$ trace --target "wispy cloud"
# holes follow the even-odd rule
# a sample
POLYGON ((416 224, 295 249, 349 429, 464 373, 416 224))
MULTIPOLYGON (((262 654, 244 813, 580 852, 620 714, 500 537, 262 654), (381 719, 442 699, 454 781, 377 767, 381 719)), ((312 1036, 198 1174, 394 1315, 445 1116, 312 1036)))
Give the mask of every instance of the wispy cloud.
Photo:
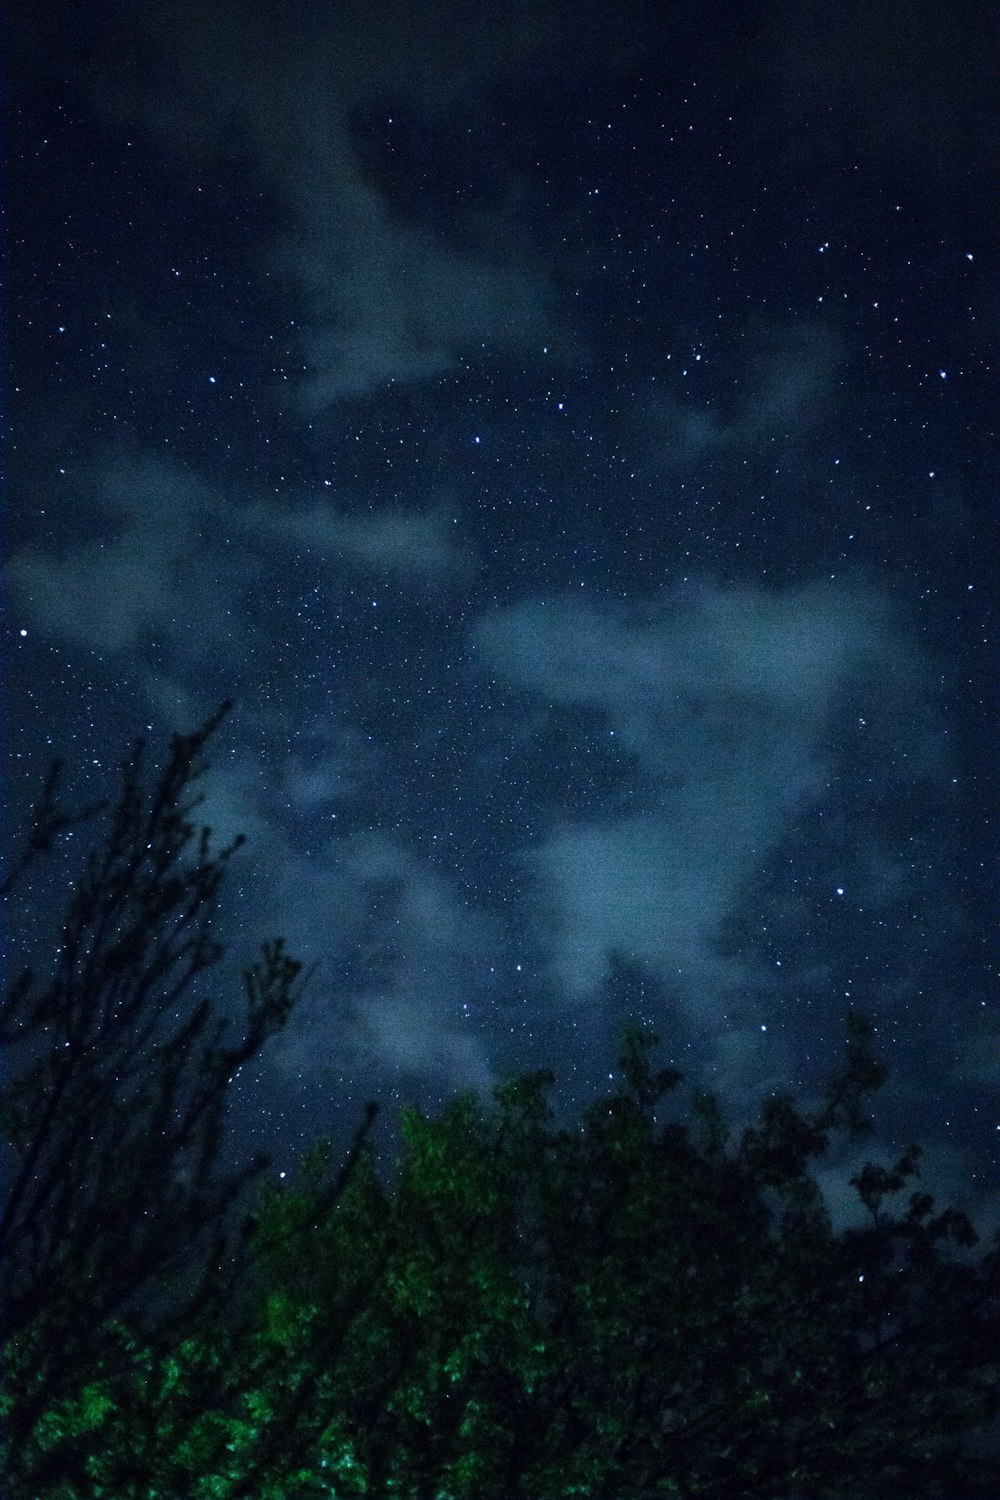
POLYGON ((800 814, 828 791, 838 724, 852 692, 871 693, 870 735, 936 778, 945 768, 933 723, 917 714, 904 725, 897 704, 911 694, 927 668, 887 600, 865 582, 822 581, 783 590, 720 586, 704 579, 643 606, 588 605, 573 597, 526 601, 481 619, 475 636, 484 664, 540 704, 589 704, 602 718, 602 732, 628 749, 644 787, 639 808, 618 814, 558 819, 538 846, 524 853, 547 926, 552 975, 567 997, 592 998, 606 978, 614 950, 641 961, 683 997, 702 1020, 706 994, 733 988, 742 971, 719 951, 719 925, 800 814))
POLYGON ((438 585, 465 577, 474 555, 458 541, 458 528, 445 510, 421 511, 386 508, 358 515, 341 510, 333 499, 296 496, 251 499, 213 487, 157 456, 107 459, 80 505, 94 512, 90 535, 70 542, 30 543, 13 554, 8 565, 9 584, 24 619, 49 636, 106 654, 133 651, 151 642, 187 654, 211 653, 243 660, 248 639, 271 627, 257 609, 257 592, 246 581, 270 575, 274 558, 310 558, 338 572, 392 577, 397 582, 438 585))

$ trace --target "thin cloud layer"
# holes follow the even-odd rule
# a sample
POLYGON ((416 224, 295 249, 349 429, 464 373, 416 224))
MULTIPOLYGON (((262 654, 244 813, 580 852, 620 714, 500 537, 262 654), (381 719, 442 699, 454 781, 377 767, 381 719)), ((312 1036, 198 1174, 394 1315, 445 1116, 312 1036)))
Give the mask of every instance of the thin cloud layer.
POLYGON ((247 637, 270 631, 258 608, 259 589, 247 586, 247 579, 271 577, 275 562, 306 559, 334 569, 334 583, 354 574, 387 577, 401 583, 440 586, 466 577, 473 555, 459 544, 454 518, 444 512, 383 508, 360 515, 343 512, 331 499, 269 498, 249 501, 221 491, 158 457, 145 456, 103 463, 96 478, 96 495, 81 500, 81 507, 91 507, 97 539, 28 544, 12 555, 7 568, 13 596, 24 618, 51 637, 104 653, 130 652, 152 642, 188 654, 244 655, 247 637))
MULTIPOLYGON (((524 602, 480 620, 475 641, 485 663, 540 704, 587 704, 603 716, 603 733, 620 741, 634 757, 646 804, 638 814, 558 822, 537 847, 524 854, 548 928, 552 973, 566 994, 578 1002, 597 993, 617 951, 643 963, 687 998, 693 1016, 702 1015, 707 989, 734 987, 742 971, 717 951, 720 923, 801 813, 828 790, 839 718, 846 710, 847 690, 872 694, 871 731, 894 742, 900 728, 895 716, 881 721, 875 703, 912 691, 925 669, 884 599, 872 588, 829 581, 778 591, 749 587, 727 588, 705 581, 673 591, 646 608, 588 605, 570 596, 524 602)), ((939 778, 945 766, 932 725, 916 718, 905 741, 926 773, 939 778)))
MULTIPOLYGON (((544 263, 534 262, 510 203, 503 201, 469 216, 463 245, 399 217, 360 160, 353 119, 387 97, 414 99, 421 111, 439 111, 445 98, 461 113, 534 55, 564 67, 563 29, 553 16, 542 22, 527 9, 455 7, 452 26, 414 24, 414 12, 405 6, 383 6, 381 16, 352 14, 352 7, 302 7, 294 24, 237 8, 180 5, 135 18, 127 39, 136 52, 131 70, 122 71, 120 56, 92 58, 86 77, 100 108, 154 131, 170 152, 189 165, 238 161, 275 201, 277 226, 269 250, 269 268, 287 281, 296 299, 305 364, 292 398, 310 414, 345 396, 362 396, 394 382, 422 380, 455 370, 463 356, 486 347, 502 350, 536 349, 557 333, 544 263)), ((388 106, 379 129, 394 128, 388 106)))

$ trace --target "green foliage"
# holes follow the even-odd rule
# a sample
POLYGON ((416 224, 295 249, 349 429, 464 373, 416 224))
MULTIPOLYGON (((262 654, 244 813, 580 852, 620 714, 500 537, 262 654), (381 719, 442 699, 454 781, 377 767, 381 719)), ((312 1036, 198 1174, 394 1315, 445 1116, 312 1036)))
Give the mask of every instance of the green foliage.
POLYGON ((655 1128, 652 1112, 678 1079, 650 1070, 646 1045, 626 1037, 619 1091, 589 1110, 582 1132, 555 1131, 546 1099, 551 1074, 526 1075, 495 1089, 492 1115, 463 1093, 433 1119, 405 1111, 403 1167, 393 1196, 378 1187, 369 1157, 323 1223, 314 1216, 319 1185, 272 1194, 260 1228, 313 1225, 296 1256, 282 1261, 281 1286, 308 1283, 305 1343, 296 1355, 325 1373, 294 1411, 315 1482, 337 1471, 342 1492, 471 1497, 778 1495, 793 1491, 831 1497, 862 1493, 872 1475, 913 1494, 945 1494, 944 1484, 996 1481, 998 1470, 979 1463, 977 1482, 962 1456, 944 1448, 949 1435, 980 1425, 996 1411, 996 1266, 968 1265, 940 1253, 947 1244, 968 1245, 965 1223, 916 1194, 899 1218, 883 1212, 916 1167, 912 1153, 896 1169, 866 1168, 857 1181, 862 1202, 879 1192, 878 1243, 867 1230, 835 1234, 807 1167, 826 1150, 828 1132, 863 1125, 862 1097, 877 1077, 853 1047, 820 1112, 803 1114, 788 1100, 766 1101, 760 1121, 730 1150, 717 1101, 697 1100, 698 1143, 681 1123, 655 1128), (330 1440, 329 1413, 338 1414, 337 1451, 330 1440))
POLYGON ((406 1111, 403 1156, 395 1190, 382 1186, 367 1142, 338 1193, 330 1148, 318 1145, 303 1161, 296 1185, 260 1189, 253 1238, 256 1314, 242 1331, 186 1340, 159 1357, 120 1327, 117 1336, 131 1366, 109 1357, 104 1378, 82 1382, 74 1401, 51 1406, 34 1439, 78 1476, 65 1496, 164 1494, 232 1500, 261 1496, 399 1495, 540 1500, 573 1494, 592 1497, 862 1495, 869 1479, 882 1494, 986 1494, 1000 1472, 992 1459, 969 1464, 956 1441, 997 1413, 997 1253, 969 1262, 971 1228, 959 1214, 935 1212, 927 1194, 913 1193, 902 1213, 890 1209, 916 1171, 915 1151, 891 1168, 867 1165, 855 1181, 871 1223, 836 1234, 806 1168, 823 1150, 821 1119, 767 1100, 759 1123, 727 1149, 717 1102, 699 1139, 680 1122, 655 1127, 652 1112, 677 1081, 651 1072, 647 1047, 626 1047, 619 1090, 589 1110, 582 1132, 555 1131, 546 1100, 550 1074, 512 1079, 495 1090, 493 1111, 460 1094, 433 1119, 406 1111))
MULTIPOLYGON (((852 1179, 861 1209, 858 1226, 836 1232, 812 1172, 835 1137, 865 1134, 868 1100, 884 1079, 864 1019, 849 1017, 844 1061, 815 1111, 785 1096, 764 1100, 759 1119, 734 1139, 717 1098, 695 1093, 688 1116, 660 1122, 663 1102, 682 1082, 675 1070, 652 1068, 656 1036, 638 1027, 625 1030, 613 1093, 589 1107, 575 1131, 554 1126, 548 1069, 504 1081, 487 1102, 460 1092, 433 1118, 404 1109, 400 1170, 391 1190, 379 1179, 370 1142, 371 1106, 343 1163, 322 1141, 305 1154, 294 1182, 257 1184, 239 1247, 222 1234, 229 1189, 161 1203, 157 1222, 171 1254, 151 1261, 134 1234, 149 1130, 164 1128, 158 1051, 138 1066, 130 1133, 99 1132, 81 1157, 71 1147, 84 1122, 88 1048, 114 1010, 105 988, 85 992, 80 976, 58 988, 16 984, 5 1022, 14 1032, 57 1001, 73 1059, 63 1084, 59 1057, 16 1075, 1 1098, 6 1139, 21 1159, 44 1163, 52 1151, 72 1184, 54 1216, 17 1175, 4 1218, 13 1264, 0 1400, 10 1500, 274 1500, 358 1496, 415 1500, 629 1500, 892 1496, 960 1500, 1000 1493, 1000 1457, 966 1447, 1000 1412, 1000 1243, 980 1256, 969 1220, 910 1187, 920 1160, 915 1147, 890 1166, 868 1163, 852 1179), (167 1299, 169 1317, 150 1315, 138 1294, 149 1284, 167 1299), (79 1173, 85 1163, 104 1187, 99 1211, 79 1173), (46 1246, 48 1282, 39 1282, 29 1251, 46 1246), (183 1257, 181 1234, 196 1207, 201 1219, 183 1257)), ((248 1035, 259 1042, 290 1006, 297 965, 274 943, 247 979, 248 1035)), ((169 1080, 194 1056, 210 1116, 238 1051, 197 1042, 208 1019, 198 1010, 167 1045, 169 1080)), ((136 940, 114 949, 115 994, 137 997, 153 951, 136 940)), ((119 870, 116 857, 88 865, 87 941, 104 931, 94 872, 119 870)), ((149 911, 174 911, 136 849, 132 872, 149 911)), ((179 872, 186 823, 167 820, 180 844, 159 868, 193 899, 213 881, 187 889, 179 872)), ((119 855, 139 826, 134 775, 116 836, 119 855)), ((135 900, 116 876, 104 894, 118 913, 135 900)), ((218 1136, 208 1130, 200 1147, 207 1170, 218 1136)))

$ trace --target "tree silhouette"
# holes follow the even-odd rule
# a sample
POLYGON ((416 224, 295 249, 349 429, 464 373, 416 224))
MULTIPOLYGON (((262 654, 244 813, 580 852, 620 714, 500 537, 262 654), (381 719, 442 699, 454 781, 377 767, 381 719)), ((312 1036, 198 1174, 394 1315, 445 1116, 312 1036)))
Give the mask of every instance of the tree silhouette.
POLYGON ((253 1228, 255 1312, 234 1338, 224 1324, 184 1341, 129 1389, 96 1380, 73 1418, 88 1428, 101 1495, 164 1494, 250 1500, 380 1494, 414 1500, 563 1500, 656 1500, 663 1496, 742 1500, 865 1500, 873 1494, 918 1500, 987 1500, 999 1491, 998 1452, 966 1446, 998 1413, 998 1252, 970 1256, 976 1238, 964 1218, 913 1192, 902 1212, 888 1209, 917 1169, 913 1150, 891 1169, 869 1164, 853 1179, 869 1222, 836 1233, 809 1169, 835 1132, 862 1128, 864 1096, 880 1081, 861 1022, 853 1022, 844 1064, 819 1108, 804 1113, 787 1100, 767 1100, 758 1123, 731 1141, 717 1103, 697 1098, 690 1121, 653 1122, 679 1075, 649 1068, 650 1032, 626 1030, 617 1091, 591 1107, 578 1130, 554 1129, 546 1095, 554 1076, 545 1070, 500 1084, 490 1111, 470 1092, 457 1095, 434 1120, 407 1108, 397 1181, 383 1185, 366 1141, 345 1184, 328 1147, 312 1148, 296 1185, 263 1187, 253 1228), (138 1436, 156 1430, 137 1469, 138 1436))
POLYGON ((546 1095, 554 1076, 546 1070, 501 1084, 489 1115, 471 1093, 457 1096, 435 1120, 404 1111, 404 1154, 394 1195, 361 1171, 328 1215, 318 1212, 321 1172, 300 1188, 268 1190, 260 1240, 269 1285, 261 1325, 288 1353, 284 1385, 258 1388, 283 1435, 297 1431, 296 1492, 543 1500, 577 1494, 600 1500, 652 1500, 653 1496, 770 1497, 985 1497, 1000 1490, 998 1452, 963 1446, 963 1435, 983 1433, 1000 1408, 1000 1268, 996 1249, 972 1259, 975 1235, 965 1218, 914 1192, 900 1213, 887 1208, 917 1170, 915 1149, 889 1170, 869 1163, 853 1180, 869 1222, 837 1233, 810 1170, 835 1132, 864 1133, 866 1097, 883 1081, 863 1019, 850 1018, 845 1059, 818 1108, 803 1112, 788 1099, 767 1099, 757 1123, 731 1142, 717 1102, 696 1097, 692 1119, 656 1126, 654 1114, 680 1075, 648 1066, 654 1035, 639 1028, 626 1030, 617 1092, 591 1107, 577 1131, 553 1130, 546 1095), (310 1368, 323 1371, 308 1400, 281 1404, 310 1368), (268 1255, 269 1233, 287 1248, 268 1255))
MULTIPOLYGON (((146 788, 144 743, 139 740, 123 766, 118 801, 67 812, 58 803, 63 766, 56 761, 46 779, 29 834, 2 886, 8 898, 63 836, 102 813, 108 817, 104 844, 89 854, 71 892, 50 971, 42 975, 27 967, 10 980, 4 997, 0 1032, 7 1059, 0 1105, 5 1168, 0 1228, 7 1453, 26 1458, 38 1420, 122 1348, 111 1334, 122 1318, 141 1331, 147 1348, 165 1348, 220 1306, 232 1317, 236 1281, 244 1265, 229 1227, 233 1209, 268 1162, 262 1154, 240 1170, 222 1172, 218 1165, 228 1082, 284 1023, 301 987, 300 966, 275 939, 244 972, 245 1006, 242 1034, 227 1042, 229 1024, 202 982, 223 953, 212 933, 219 885, 241 838, 213 853, 209 828, 196 829, 190 818, 203 799, 192 791, 204 769, 203 750, 231 706, 227 703, 195 733, 175 736, 165 766, 146 788)), ((45 1479, 44 1463, 32 1483, 45 1479)))

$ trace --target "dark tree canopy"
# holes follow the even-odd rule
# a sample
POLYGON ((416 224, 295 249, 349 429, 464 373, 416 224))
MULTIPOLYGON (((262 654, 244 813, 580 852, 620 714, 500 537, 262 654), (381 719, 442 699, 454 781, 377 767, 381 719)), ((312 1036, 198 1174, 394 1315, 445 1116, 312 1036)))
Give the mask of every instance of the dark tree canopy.
MULTIPOLYGON (((128 759, 104 845, 90 856, 73 890, 51 974, 14 976, 4 1003, 3 1142, 9 1164, 2 1211, 5 1465, 11 1497, 214 1497, 219 1500, 362 1495, 418 1500, 651 1500, 655 1497, 859 1500, 872 1496, 960 1498, 1000 1494, 1000 1456, 986 1441, 1000 1405, 1000 1251, 980 1251, 969 1221, 913 1189, 917 1148, 890 1167, 870 1163, 852 1179, 864 1216, 858 1228, 835 1230, 812 1172, 836 1134, 863 1134, 870 1097, 883 1080, 866 1021, 849 1017, 845 1061, 816 1107, 769 1097, 756 1124, 733 1136, 719 1101, 699 1094, 682 1110, 677 1072, 651 1067, 652 1033, 626 1028, 615 1091, 589 1108, 575 1131, 554 1127, 547 1070, 503 1082, 487 1105, 471 1092, 459 1093, 435 1119, 404 1109, 402 1158, 389 1185, 377 1174, 367 1112, 345 1161, 317 1142, 292 1185, 257 1185, 263 1160, 226 1175, 217 1166, 228 1078, 284 1023, 298 991, 300 966, 274 941, 245 976, 246 1026, 235 1043, 199 985, 221 956, 212 934, 213 904, 234 845, 216 855, 190 822, 203 748, 222 716, 175 742, 163 772, 144 790, 142 745, 128 759), (227 1228, 237 1203, 246 1215, 238 1244, 227 1228)), ((59 809, 54 775, 11 879, 19 878, 75 820, 59 809)))
POLYGON ((230 706, 226 705, 197 732, 175 737, 163 769, 145 785, 145 746, 139 740, 123 766, 118 801, 67 813, 58 800, 62 768, 53 764, 22 847, 13 857, 1 891, 9 899, 62 837, 104 814, 104 838, 87 857, 71 889, 51 967, 43 974, 27 968, 9 977, 0 1022, 6 1069, 0 1109, 5 1167, 0 1223, 3 1324, 9 1376, 30 1368, 31 1382, 7 1417, 11 1448, 24 1443, 33 1425, 97 1354, 104 1328, 127 1314, 158 1347, 194 1325, 195 1315, 233 1297, 225 1278, 238 1264, 226 1227, 232 1208, 268 1162, 260 1155, 239 1172, 222 1173, 218 1164, 228 1081, 286 1020, 299 988, 300 964, 287 955, 280 940, 264 944, 260 958, 244 972, 245 1018, 242 1035, 230 1039, 231 1028, 202 981, 223 954, 212 932, 218 890, 230 858, 243 840, 214 853, 209 829, 193 825, 204 748, 230 706))

